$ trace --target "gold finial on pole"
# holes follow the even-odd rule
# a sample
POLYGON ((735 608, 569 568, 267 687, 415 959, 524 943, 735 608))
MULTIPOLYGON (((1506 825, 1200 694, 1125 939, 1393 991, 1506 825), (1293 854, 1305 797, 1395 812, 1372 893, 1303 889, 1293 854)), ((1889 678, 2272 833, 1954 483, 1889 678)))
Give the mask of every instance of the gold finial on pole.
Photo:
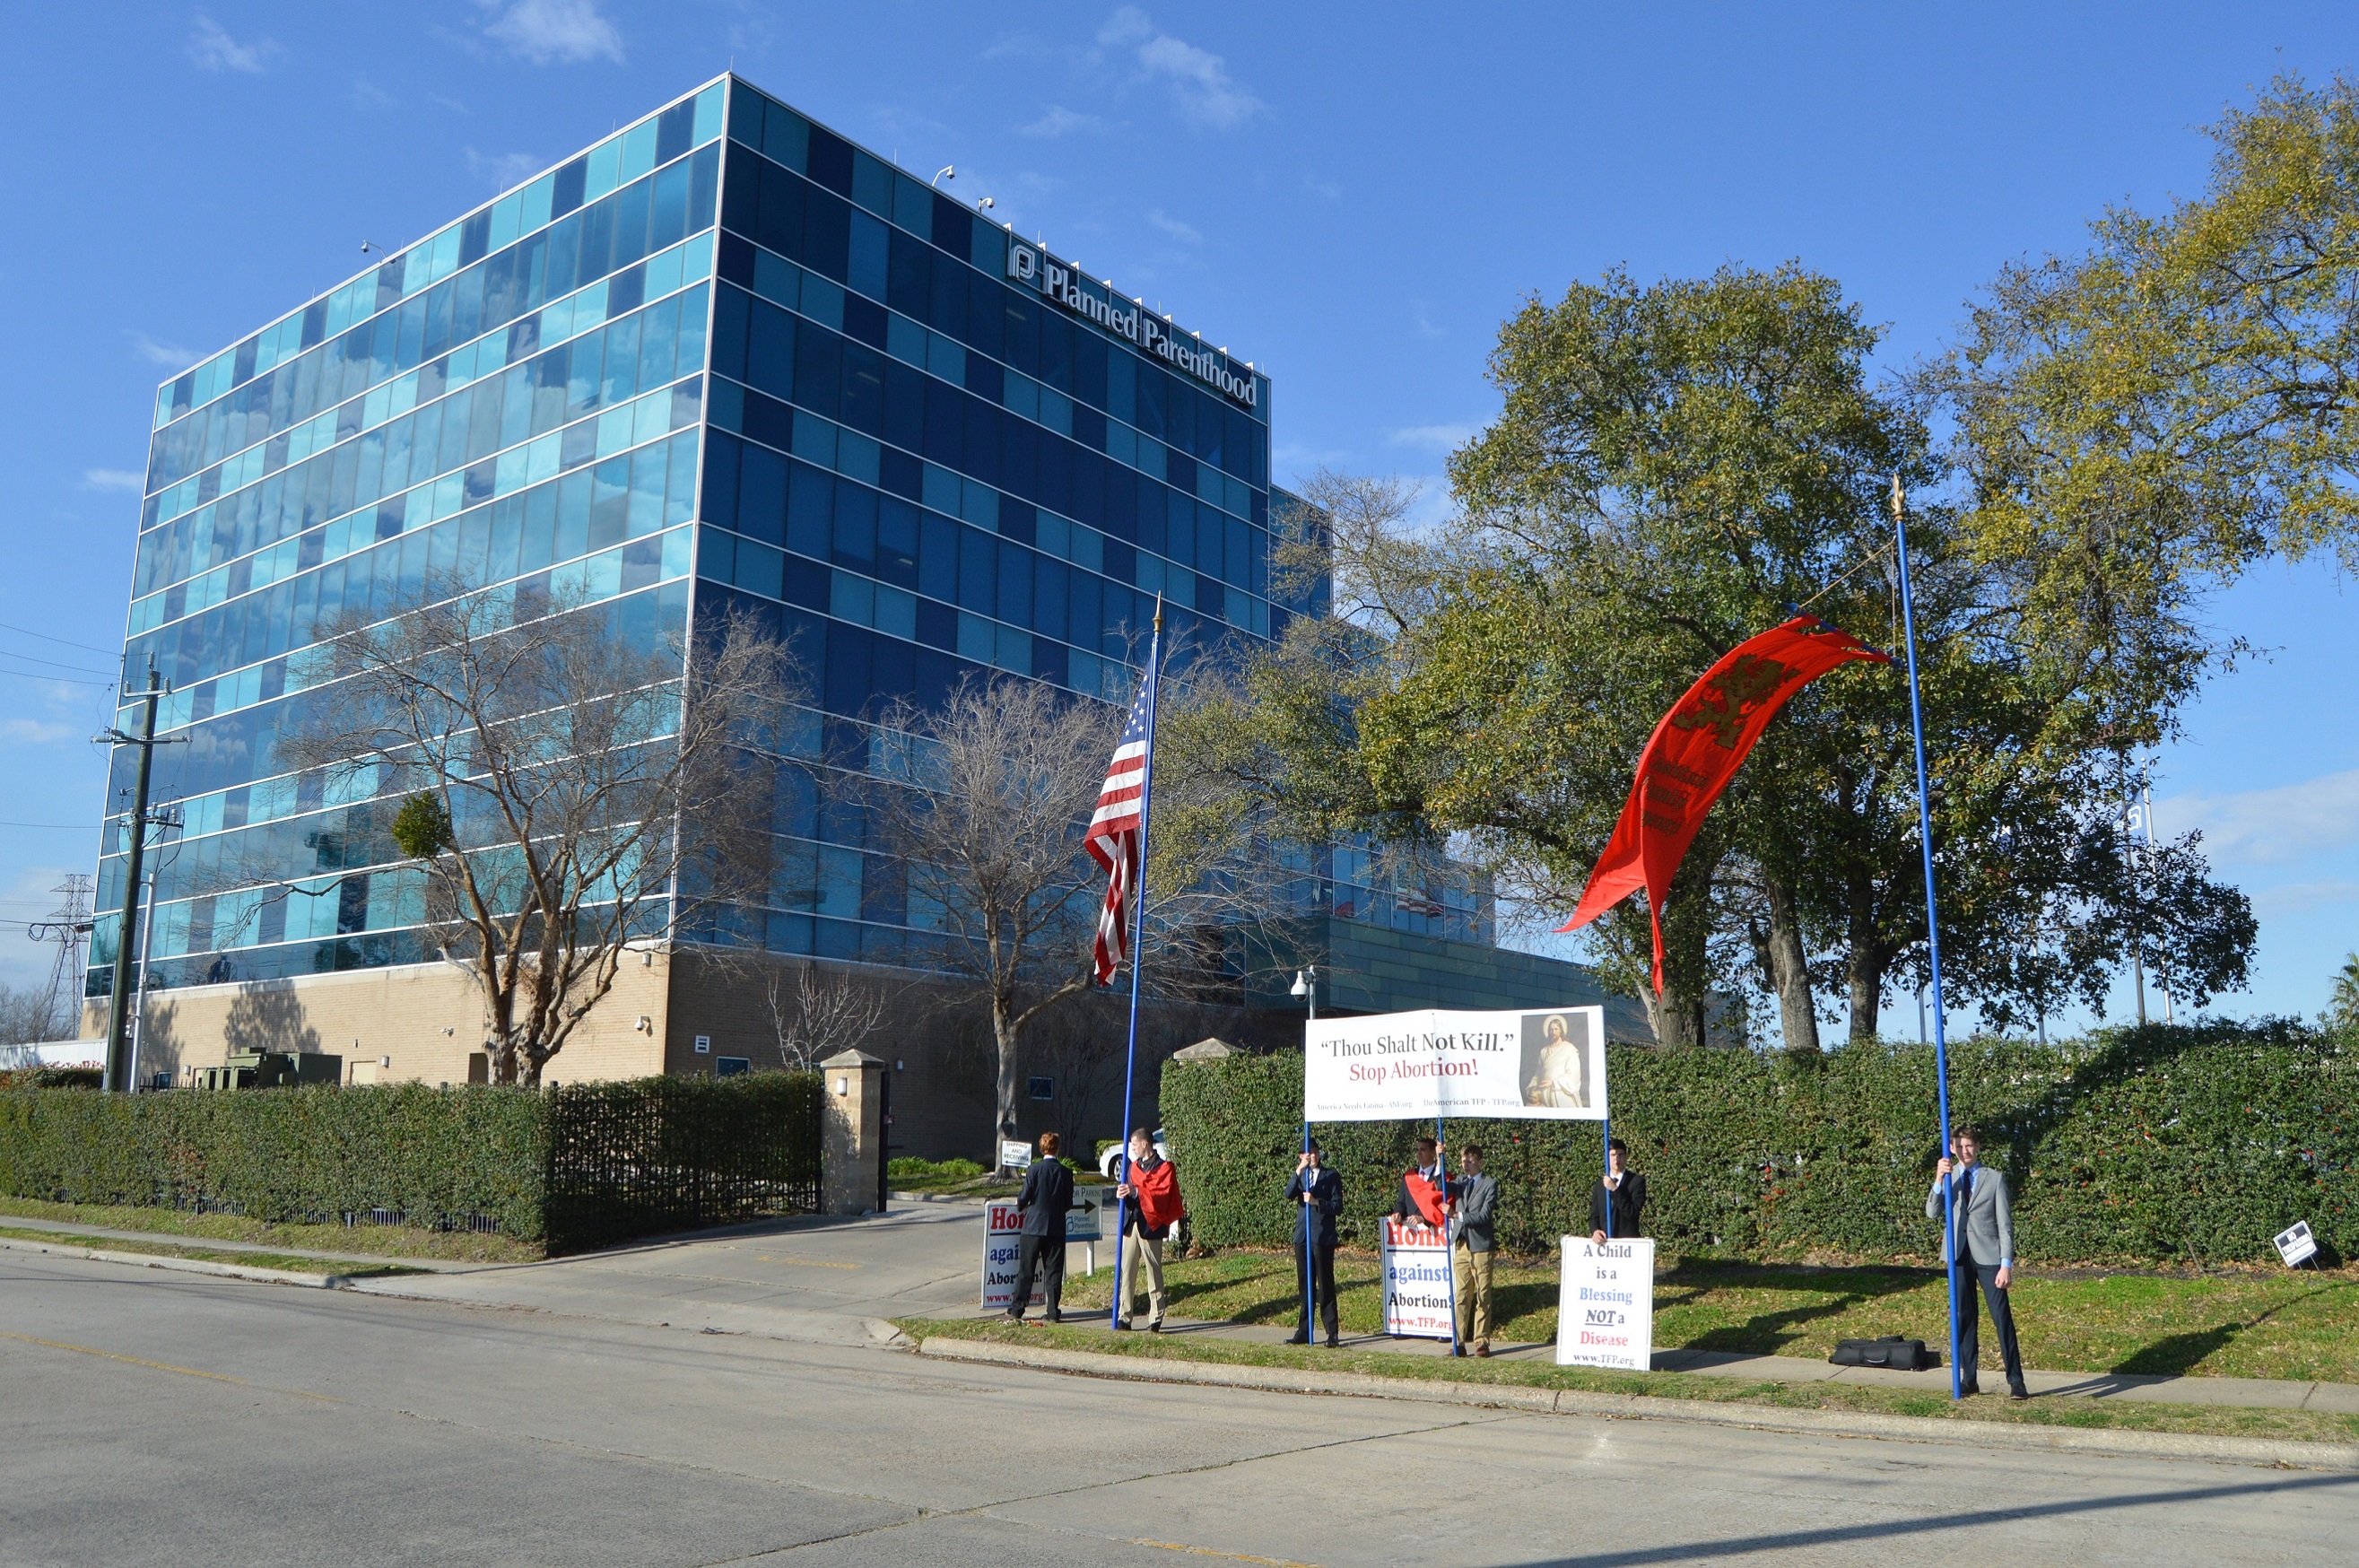
POLYGON ((1899 474, 1897 471, 1892 475, 1890 505, 1897 524, 1903 515, 1904 493, 1899 474))
POLYGON ((1162 593, 1158 591, 1154 619, 1154 631, 1159 635, 1163 626, 1163 608, 1164 597, 1162 593))

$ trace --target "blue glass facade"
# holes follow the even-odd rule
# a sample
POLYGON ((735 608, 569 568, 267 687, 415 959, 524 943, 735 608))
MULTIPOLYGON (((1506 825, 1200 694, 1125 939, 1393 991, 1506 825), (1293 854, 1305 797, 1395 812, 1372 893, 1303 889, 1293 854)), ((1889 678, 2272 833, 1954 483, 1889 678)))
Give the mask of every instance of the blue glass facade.
MULTIPOLYGON (((520 603, 557 589, 603 603, 617 635, 656 641, 708 616, 747 611, 793 638, 818 700, 794 746, 815 764, 862 766, 870 720, 885 700, 929 697, 986 668, 1126 701, 1135 649, 1159 593, 1186 642, 1275 637, 1299 606, 1270 594, 1267 378, 734 79, 723 79, 630 126, 278 321, 158 389, 127 627, 125 690, 141 689, 150 657, 170 684, 158 726, 189 741, 159 751, 155 797, 183 813, 157 887, 154 954, 160 985, 259 979, 424 960, 419 888, 388 839, 394 800, 274 768, 274 739, 299 719, 313 629, 357 608, 382 616, 430 578, 511 585, 520 603)), ((925 966, 929 938, 892 864, 866 849, 856 814, 828 811, 807 772, 783 768, 774 825, 782 845, 768 906, 693 936, 837 958, 925 966)), ((124 822, 113 818, 102 850, 99 908, 120 908, 124 822)), ((104 992, 118 935, 103 916, 92 948, 91 993, 104 992)))

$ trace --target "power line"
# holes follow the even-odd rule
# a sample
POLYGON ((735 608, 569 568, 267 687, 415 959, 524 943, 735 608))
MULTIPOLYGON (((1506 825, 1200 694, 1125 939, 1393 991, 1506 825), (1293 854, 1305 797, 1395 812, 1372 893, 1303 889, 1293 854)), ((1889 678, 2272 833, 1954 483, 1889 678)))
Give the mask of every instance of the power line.
POLYGON ((86 645, 5 623, 0 623, 0 630, 11 631, 65 646, 111 656, 118 654, 120 649, 86 645))
POLYGON ((113 681, 102 681, 68 676, 53 675, 42 672, 15 670, 0 669, 0 675, 30 681, 82 685, 111 689, 118 683, 113 681))
POLYGON ((111 671, 102 668, 68 665, 59 661, 49 660, 34 656, 21 654, 0 648, 0 657, 56 669, 71 670, 87 674, 105 674, 111 671))
POLYGON ((74 823, 49 823, 0 821, 0 827, 37 829, 63 829, 75 830, 86 828, 92 824, 80 822, 74 823))

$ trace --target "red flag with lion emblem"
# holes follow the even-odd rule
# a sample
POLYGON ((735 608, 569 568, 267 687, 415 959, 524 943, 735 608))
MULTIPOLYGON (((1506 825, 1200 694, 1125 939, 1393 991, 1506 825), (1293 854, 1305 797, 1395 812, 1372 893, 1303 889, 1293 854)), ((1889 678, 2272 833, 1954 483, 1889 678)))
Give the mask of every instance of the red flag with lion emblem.
POLYGON ((1654 984, 1658 996, 1664 987, 1660 910, 1678 867, 1705 817, 1769 722, 1787 701, 1810 681, 1843 663, 1858 659, 1889 664, 1890 659, 1810 615, 1801 615, 1746 640, 1714 664, 1659 721, 1642 755, 1624 811, 1563 932, 1586 925, 1643 887, 1648 895, 1654 949, 1654 984))

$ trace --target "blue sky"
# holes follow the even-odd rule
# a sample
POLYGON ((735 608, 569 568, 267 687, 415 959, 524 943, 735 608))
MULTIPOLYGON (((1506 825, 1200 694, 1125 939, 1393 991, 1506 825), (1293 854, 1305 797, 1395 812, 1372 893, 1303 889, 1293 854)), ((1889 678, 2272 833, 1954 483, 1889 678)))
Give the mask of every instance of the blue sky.
MULTIPOLYGON (((10 565, 0 590, 0 921, 38 915, 60 875, 92 865, 103 769, 87 737, 107 715, 103 650, 119 647, 153 386, 354 272, 364 238, 395 248, 727 67, 920 174, 954 164, 956 191, 1270 371, 1280 476, 1324 463, 1428 478, 1496 405, 1481 372, 1495 324, 1524 298, 1622 264, 1642 278, 1795 258, 1834 276, 1889 333, 1888 364, 1938 349, 1975 288, 2010 257, 2077 245, 2087 219, 2110 201, 2150 206, 2201 188, 2208 150, 2198 128, 2280 70, 2323 77, 2359 63, 2359 16, 2317 6, 1430 6, 790 5, 745 0, 427 0, 372 8, 223 4, 25 7, 0 67, 0 321, 10 352, 0 407, 10 565)), ((2161 766, 2158 814, 2166 829, 2197 825, 2263 916, 2256 988, 2234 1010, 2316 1012, 2359 916, 2359 735, 2310 720, 2322 677, 2349 654, 2350 603, 2323 567, 2270 567, 2220 598, 2215 618, 2276 653, 2214 681, 2161 766)), ((40 951, 0 924, 0 980, 33 982, 47 969, 40 951)))

